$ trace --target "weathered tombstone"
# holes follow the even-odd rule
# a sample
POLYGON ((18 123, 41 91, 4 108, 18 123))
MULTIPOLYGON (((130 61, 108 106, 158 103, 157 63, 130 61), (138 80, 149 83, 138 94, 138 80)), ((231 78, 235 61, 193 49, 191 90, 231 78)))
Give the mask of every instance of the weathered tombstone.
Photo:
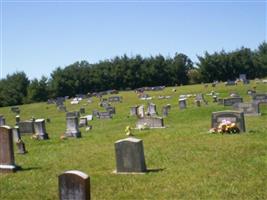
POLYGON ((59 191, 59 199, 62 200, 90 200, 90 177, 86 174, 80 171, 74 170, 70 170, 72 171, 67 171, 60 175, 59 175, 58 179, 59 191))
POLYGON ((3 115, 0 115, 0 126, 4 126, 6 124, 5 119, 3 115))
POLYGON ((20 110, 18 106, 12 106, 11 109, 12 112, 18 114, 20 113, 20 110))
POLYGON ((196 104, 198 105, 199 104, 200 107, 201 102, 204 102, 207 106, 208 103, 205 99, 203 94, 201 93, 199 94, 197 94, 195 100, 196 100, 196 104), (198 103, 197 102, 198 100, 200 102, 198 103))
POLYGON ((234 97, 232 98, 227 98, 223 100, 223 105, 226 106, 232 106, 236 103, 242 103, 243 102, 243 98, 241 97, 234 97))
POLYGON ((234 81, 227 81, 226 83, 225 81, 225 86, 235 86, 236 84, 236 82, 234 81))
POLYGON ((87 124, 87 117, 80 117, 79 127, 83 127, 87 126, 88 122, 87 124))
POLYGON ((130 116, 136 116, 138 112, 138 106, 134 106, 130 107, 130 116))
POLYGON ((109 113, 111 112, 99 112, 99 119, 111 119, 112 117, 113 116, 109 113))
POLYGON ((19 155, 20 154, 25 154, 27 152, 25 147, 25 143, 22 141, 20 133, 18 126, 14 126, 16 127, 12 128, 13 137, 13 141, 17 146, 19 155))
POLYGON ((122 102, 122 97, 120 96, 112 96, 108 98, 108 101, 111 102, 122 102))
POLYGON ((74 111, 72 112, 68 112, 66 113, 66 117, 78 117, 76 118, 80 117, 80 113, 78 111, 74 111))
POLYGON ((119 140, 115 142, 115 146, 116 164, 116 172, 119 173, 143 173, 147 171, 145 160, 143 145, 142 139, 138 139, 130 137, 125 139, 119 140))
POLYGON ((136 123, 136 128, 139 129, 145 126, 145 125, 149 127, 150 128, 164 128, 164 123, 163 118, 159 117, 155 117, 148 116, 141 118, 140 119, 139 117, 136 123))
POLYGON ((87 116, 83 116, 87 118, 87 121, 89 121, 93 120, 93 115, 85 115, 87 116))
POLYGON ((218 104, 219 105, 223 105, 224 103, 224 99, 220 98, 217 100, 218 104))
POLYGON ((116 112, 115 107, 109 106, 105 108, 107 112, 108 112, 112 115, 114 115, 116 112))
POLYGON ((254 90, 249 89, 251 90, 247 90, 247 94, 252 96, 252 95, 256 94, 256 91, 254 90))
POLYGON ((21 135, 32 134, 34 134, 34 122, 31 120, 25 120, 27 121, 22 121, 18 123, 18 124, 20 131, 21 135))
POLYGON ((243 112, 233 111, 220 111, 218 112, 214 112, 212 113, 211 126, 213 128, 217 128, 220 123, 224 120, 226 120, 236 124, 240 131, 240 132, 244 132, 246 131, 245 127, 245 123, 244 114, 243 112))
POLYGON ((238 98, 240 97, 238 93, 236 92, 231 92, 230 95, 231 96, 229 97, 238 98))
POLYGON ((267 100, 267 92, 266 94, 264 93, 257 93, 252 95, 252 99, 253 101, 262 102, 266 102, 267 100))
POLYGON ((49 139, 48 135, 46 131, 45 119, 38 119, 34 121, 34 130, 37 137, 37 139, 39 139, 44 140, 49 139))
POLYGON ((78 124, 78 117, 74 116, 75 117, 66 117, 66 125, 67 129, 65 133, 66 136, 69 137, 74 137, 78 138, 81 137, 81 132, 79 131, 78 124))
POLYGON ((62 105, 58 105, 57 108, 59 111, 63 112, 67 112, 66 106, 62 105))
POLYGON ((157 115, 156 106, 155 104, 151 103, 148 104, 147 115, 152 116, 156 116, 157 115))
POLYGON ((80 112, 81 114, 85 114, 85 108, 80 108, 80 112))
POLYGON ((179 100, 179 108, 182 109, 186 109, 187 105, 186 104, 186 99, 184 98, 180 99, 179 100))
POLYGON ((259 108, 259 104, 255 103, 251 102, 253 103, 237 103, 233 105, 233 107, 236 111, 237 110, 241 112, 244 112, 245 115, 250 116, 258 116, 260 115, 259 108))
POLYGON ((13 142, 13 137, 12 128, 11 128, 8 126, 1 126, 0 129, 0 172, 2 173, 6 173, 13 172, 17 171, 20 167, 18 167, 15 163, 14 153, 13 142))
POLYGON ((139 105, 137 112, 138 110, 138 117, 143 118, 145 115, 144 107, 142 104, 140 107, 139 105))
POLYGON ((97 110, 93 110, 93 111, 92 115, 97 118, 99 118, 99 111, 97 110))
POLYGON ((169 103, 168 105, 162 107, 162 115, 165 117, 167 117, 169 113, 171 107, 169 103))
POLYGON ((20 116, 18 115, 17 114, 15 118, 16 124, 17 126, 20 121, 20 116))

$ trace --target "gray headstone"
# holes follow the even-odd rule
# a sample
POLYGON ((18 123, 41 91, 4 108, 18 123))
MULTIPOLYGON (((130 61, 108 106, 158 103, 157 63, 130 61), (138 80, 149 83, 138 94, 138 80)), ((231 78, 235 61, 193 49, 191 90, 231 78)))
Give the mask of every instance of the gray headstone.
POLYGON ((20 131, 21 135, 23 135, 30 134, 30 135, 34 134, 34 122, 32 120, 28 120, 26 121, 22 121, 18 123, 18 124, 20 131))
POLYGON ((18 115, 17 114, 15 118, 16 124, 17 126, 20 121, 20 116, 18 115))
POLYGON ((159 117, 155 117, 147 116, 143 118, 138 118, 137 122, 136 123, 136 128, 141 129, 139 128, 144 127, 144 125, 148 126, 150 128, 164 128, 164 123, 163 118, 159 117))
POLYGON ((243 112, 233 111, 221 111, 217 112, 213 112, 212 114, 211 123, 211 127, 213 128, 217 128, 220 123, 224 120, 226 120, 236 124, 240 131, 240 132, 244 132, 246 131, 245 127, 245 123, 244 114, 243 112))
POLYGON ((12 128, 13 138, 13 142, 16 143, 20 140, 21 140, 21 136, 20 131, 18 127, 19 126, 14 126, 16 127, 12 128))
POLYGON ((140 106, 139 106, 137 110, 139 112, 137 113, 139 118, 143 118, 145 115, 144 106, 142 105, 140 106))
POLYGON ((146 166, 144 152, 142 139, 131 138, 133 137, 129 138, 128 138, 116 141, 115 144, 116 165, 116 172, 119 173, 131 173, 135 172, 139 173, 143 173, 147 171, 146 166))
POLYGON ((0 115, 0 126, 4 126, 6 124, 5 119, 3 115, 0 115))
POLYGON ((237 110, 241 112, 244 112, 245 115, 250 116, 256 116, 260 115, 259 106, 259 104, 255 103, 251 102, 253 103, 237 103, 233 105, 233 107, 236 111, 237 110))
POLYGON ((130 116, 137 116, 138 110, 138 106, 132 106, 130 109, 130 116))
POLYGON ((267 92, 266 94, 262 93, 263 94, 259 93, 254 94, 252 95, 252 99, 253 101, 262 102, 266 102, 267 100, 267 92))
POLYGON ((68 112, 66 113, 66 117, 80 117, 80 113, 78 111, 74 111, 72 112, 68 112))
POLYGON ((180 99, 179 100, 179 108, 182 109, 186 109, 187 105, 186 103, 186 99, 184 98, 180 99))
POLYGON ((11 128, 8 126, 1 126, 0 129, 0 173, 5 173, 14 172, 20 168, 15 164, 14 152, 13 143, 13 137, 12 128, 11 128))
POLYGON ((105 108, 107 112, 108 112, 112 115, 114 115, 116 112, 115 107, 109 106, 105 108))
POLYGON ((44 140, 49 139, 48 135, 46 131, 45 119, 38 119, 34 121, 34 130, 36 135, 38 139, 44 140))
POLYGON ((85 108, 80 108, 80 112, 81 114, 85 114, 85 108))
POLYGON ((79 131, 78 124, 78 117, 67 117, 66 120, 66 125, 67 129, 65 133, 66 136, 69 137, 74 137, 78 138, 81 137, 81 132, 79 131))
POLYGON ((111 102, 122 102, 122 97, 120 96, 112 96, 108 98, 108 101, 111 102))
POLYGON ((162 107, 162 115, 165 117, 167 117, 171 108, 170 104, 167 105, 162 107))
POLYGON ((156 116, 157 114, 156 105, 152 103, 150 103, 148 104, 147 115, 152 116, 156 116))
POLYGON ((70 171, 67 171, 60 175, 59 175, 58 179, 59 191, 59 199, 62 200, 90 200, 90 177, 86 174, 80 171, 74 170, 70 171))
POLYGON ((87 117, 80 117, 79 127, 83 127, 87 126, 88 122, 87 124, 87 117))
POLYGON ((223 99, 223 105, 226 106, 232 106, 236 103, 242 103, 243 102, 243 98, 239 97, 232 97, 234 98, 229 98, 223 99))
POLYGON ((99 119, 111 119, 112 117, 113 116, 109 113, 111 112, 99 112, 99 119))

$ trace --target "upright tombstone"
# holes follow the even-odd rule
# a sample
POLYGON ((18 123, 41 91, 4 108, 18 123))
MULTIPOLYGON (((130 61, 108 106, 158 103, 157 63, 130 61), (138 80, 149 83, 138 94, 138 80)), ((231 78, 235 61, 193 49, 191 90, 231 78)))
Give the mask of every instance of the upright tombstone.
POLYGON ((70 170, 72 171, 67 171, 60 175, 59 175, 58 179, 59 191, 59 199, 62 200, 90 200, 90 177, 86 174, 80 171, 74 170, 70 170))
POLYGON ((11 106, 11 111, 14 113, 19 114, 20 112, 20 110, 18 106, 13 106, 12 108, 11 106))
POLYGON ((20 115, 16 115, 15 119, 16 123, 17 126, 20 121, 20 115))
POLYGON ((66 136, 69 137, 74 137, 78 138, 81 137, 81 132, 79 131, 78 124, 78 117, 74 117, 76 116, 72 117, 67 117, 66 120, 66 125, 67 129, 65 133, 66 136))
POLYGON ((14 153, 13 144, 13 137, 12 128, 8 126, 1 126, 0 129, 0 173, 6 173, 13 172, 17 171, 20 167, 18 167, 15 163, 14 153))
POLYGON ((229 98, 223 99, 223 105, 226 106, 232 106, 236 103, 242 103, 243 102, 243 98, 241 97, 231 97, 233 98, 229 98))
POLYGON ((3 115, 0 115, 0 126, 4 126, 6 124, 5 119, 3 115))
POLYGON ((79 127, 83 127, 87 126, 88 122, 87 121, 87 117, 86 116, 84 117, 80 117, 79 126, 79 127))
POLYGON ((38 119, 34 121, 34 130, 36 135, 38 139, 44 140, 49 139, 48 135, 46 131, 45 119, 38 119))
POLYGON ((147 114, 150 116, 156 116, 157 114, 156 105, 152 103, 149 103, 148 105, 147 114))
POLYGON ((115 146, 116 166, 116 172, 119 173, 145 173, 147 170, 145 160, 143 145, 143 143, 141 139, 134 138, 130 137, 125 139, 119 140, 115 142, 115 146))
POLYGON ((110 112, 99 112, 99 119, 112 119, 112 116, 110 112))
POLYGON ((105 108, 107 112, 108 112, 112 115, 114 115, 116 112, 115 107, 109 106, 105 108))
POLYGON ((179 107, 182 111, 182 109, 186 109, 187 105, 186 103, 186 99, 185 98, 181 98, 180 100, 179 98, 179 107))
POLYGON ((80 112, 81 114, 85 114, 85 108, 80 108, 80 112))
POLYGON ((111 96, 108 98, 108 102, 122 102, 122 97, 120 96, 111 96))
POLYGON ((197 106, 199 105, 200 107, 201 102, 204 102, 207 106, 208 103, 205 99, 203 94, 201 93, 200 93, 196 95, 195 101, 197 106), (198 102, 199 100, 199 104, 198 102))
POLYGON ((35 130, 34 132, 34 122, 31 120, 27 120, 25 121, 20 121, 18 124, 20 131, 21 135, 23 135, 30 134, 30 135, 34 134, 35 130))
POLYGON ((143 118, 145 115, 144 107, 142 104, 140 107, 139 105, 137 112, 138 110, 138 116, 139 118, 143 118))
POLYGON ((252 95, 252 100, 256 102, 267 102, 267 92, 266 94, 264 93, 256 93, 252 95))
POLYGON ((130 107, 130 116, 137 116, 138 110, 138 106, 134 106, 130 107))
POLYGON ((12 128, 13 137, 13 141, 17 146, 19 155, 20 154, 24 154, 28 151, 26 151, 25 143, 22 141, 20 133, 18 126, 14 126, 16 127, 12 128))
POLYGON ((259 104, 258 104, 254 102, 250 103, 237 103, 233 105, 233 107, 236 111, 237 110, 241 112, 244 112, 245 116, 259 116, 260 114, 259 108, 259 104))
POLYGON ((68 112, 66 113, 66 117, 80 117, 80 113, 78 111, 74 111, 72 112, 68 112))
POLYGON ((140 129, 146 125, 147 126, 150 128, 164 128, 164 123, 163 118, 159 117, 157 117, 145 116, 147 117, 139 118, 136 123, 136 128, 139 129, 140 129))
POLYGON ((99 111, 97 110, 93 110, 93 114, 92 112, 93 117, 99 118, 99 111))
POLYGON ((245 127, 245 123, 244 114, 243 112, 233 111, 221 111, 217 112, 213 112, 212 114, 211 123, 211 127, 213 128, 217 128, 220 123, 224 120, 230 121, 231 123, 235 123, 241 132, 245 132, 246 131, 245 127))
POLYGON ((201 101, 199 100, 195 100, 196 106, 199 107, 201 106, 201 101))
POLYGON ((171 108, 170 104, 167 105, 162 107, 162 115, 165 117, 167 117, 171 108))

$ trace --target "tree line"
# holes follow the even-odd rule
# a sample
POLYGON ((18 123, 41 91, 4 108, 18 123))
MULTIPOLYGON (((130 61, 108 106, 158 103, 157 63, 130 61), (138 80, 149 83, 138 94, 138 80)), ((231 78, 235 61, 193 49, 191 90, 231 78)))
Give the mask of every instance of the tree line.
POLYGON ((145 86, 154 86, 163 85, 167 86, 191 84, 206 82, 234 80, 241 74, 246 74, 248 79, 267 77, 267 42, 262 42, 255 51, 248 48, 242 47, 233 51, 225 52, 224 50, 210 54, 207 52, 202 56, 198 56, 198 61, 194 64, 190 58, 186 54, 177 53, 172 57, 165 57, 161 55, 153 56, 144 58, 140 55, 129 57, 125 55, 93 64, 86 61, 76 62, 63 68, 59 67, 54 70, 49 77, 42 77, 39 79, 30 80, 24 72, 16 72, 10 75, 0 81, 0 106, 6 106, 45 101, 49 98, 54 98, 60 96, 68 96, 73 97, 77 94, 84 94, 112 89, 123 90, 133 89, 145 86))

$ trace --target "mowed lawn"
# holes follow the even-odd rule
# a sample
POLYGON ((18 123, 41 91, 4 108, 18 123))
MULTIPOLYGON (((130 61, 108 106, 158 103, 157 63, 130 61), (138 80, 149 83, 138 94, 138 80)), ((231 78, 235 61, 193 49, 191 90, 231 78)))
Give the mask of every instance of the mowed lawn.
MULTIPOLYGON (((213 111, 231 110, 231 107, 224 107, 213 103, 210 96, 205 96, 209 103, 198 108, 194 104, 194 97, 188 100, 188 109, 179 111, 178 104, 178 98, 180 94, 209 93, 213 90, 220 93, 219 97, 229 97, 229 92, 236 91, 244 98, 244 102, 251 102, 251 97, 247 94, 247 90, 257 86, 257 92, 267 92, 267 84, 252 84, 225 87, 222 83, 213 89, 210 83, 208 89, 201 85, 176 87, 177 91, 172 93, 173 87, 168 87, 164 91, 146 92, 155 98, 150 101, 157 105, 157 109, 160 114, 162 106, 169 103, 172 107, 169 116, 164 119, 166 129, 153 129, 142 131, 133 130, 134 136, 143 140, 146 163, 151 172, 144 175, 117 175, 112 173, 115 168, 115 161, 114 142, 125 137, 124 129, 128 125, 135 127, 136 117, 129 117, 130 106, 146 104, 149 101, 141 101, 133 91, 122 92, 118 94, 123 97, 123 103, 114 103, 116 110, 116 114, 112 120, 103 120, 95 119, 88 123, 94 127, 91 131, 87 132, 81 127, 82 138, 78 139, 71 138, 61 141, 60 136, 65 132, 65 113, 57 111, 56 106, 43 103, 39 103, 20 106, 21 112, 21 121, 32 117, 39 118, 50 118, 52 123, 45 123, 50 140, 40 141, 33 140, 28 136, 23 136, 28 153, 24 155, 15 154, 16 163, 24 169, 13 174, 1 174, 0 181, 0 200, 12 199, 19 200, 30 199, 28 200, 58 199, 58 175, 67 170, 81 170, 91 177, 91 199, 105 199, 109 200, 128 199, 267 199, 267 105, 261 105, 262 116, 256 117, 245 117, 247 133, 231 135, 212 134, 208 133, 211 122, 211 115, 213 111), (158 100, 158 95, 171 95, 171 99, 158 100)), ((93 98, 93 104, 87 104, 85 99, 78 105, 70 105, 68 100, 66 104, 69 111, 77 110, 81 107, 86 107, 86 114, 91 114, 93 109, 100 108, 98 98, 93 98)), ((15 125, 15 114, 10 111, 10 107, 0 108, 0 113, 5 116, 7 124, 15 125)), ((14 146, 16 152, 18 147, 14 146)))

